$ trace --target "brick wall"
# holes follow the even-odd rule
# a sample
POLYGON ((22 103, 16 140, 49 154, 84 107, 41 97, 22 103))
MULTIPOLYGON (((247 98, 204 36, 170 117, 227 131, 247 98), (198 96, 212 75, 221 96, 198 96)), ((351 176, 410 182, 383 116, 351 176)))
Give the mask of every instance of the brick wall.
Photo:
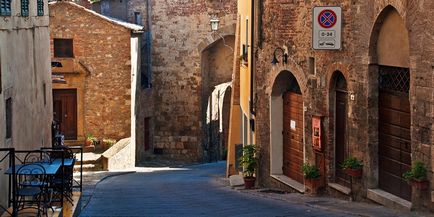
POLYGON ((197 161, 202 160, 202 146, 201 129, 202 125, 201 114, 201 89, 202 85, 201 68, 201 51, 219 39, 218 35, 213 38, 211 33, 209 21, 213 14, 219 16, 221 29, 220 34, 225 35, 223 29, 233 28, 236 8, 235 1, 209 1, 189 0, 187 1, 152 1, 152 36, 153 40, 152 59, 154 114, 154 130, 153 145, 157 148, 163 148, 166 156, 187 161, 197 161))
POLYGON ((97 17, 87 12, 80 8, 67 3, 59 2, 50 6, 50 15, 52 18, 50 23, 51 33, 51 38, 73 38, 74 59, 83 63, 90 71, 86 76, 85 80, 84 107, 84 116, 79 118, 83 118, 85 123, 84 129, 86 134, 90 133, 99 138, 112 138, 117 140, 130 136, 130 126, 131 82, 131 69, 130 44, 131 30, 130 30, 97 17))
MULTIPOLYGON (((270 145, 269 99, 274 80, 280 71, 287 70, 293 73, 301 87, 306 108, 305 117, 305 144, 306 160, 314 163, 311 145, 311 115, 316 114, 324 115, 325 126, 332 126, 334 121, 329 118, 329 106, 328 97, 333 71, 340 70, 346 78, 349 92, 355 94, 355 101, 348 101, 348 130, 350 153, 364 160, 365 180, 355 183, 356 197, 366 196, 366 187, 375 187, 377 166, 378 159, 371 157, 378 154, 375 147, 379 142, 373 129, 378 116, 375 112, 376 103, 372 72, 369 68, 369 63, 375 63, 375 49, 371 42, 371 34, 380 12, 389 4, 395 8, 404 20, 405 25, 409 31, 410 51, 410 64, 411 82, 410 99, 412 110, 412 160, 422 160, 431 168, 429 149, 432 139, 432 104, 433 100, 432 91, 432 60, 434 56, 433 43, 433 30, 425 27, 434 24, 429 18, 433 13, 434 3, 430 1, 400 1, 396 0, 364 1, 323 1, 263 0, 262 27, 260 46, 257 63, 256 76, 256 91, 258 95, 257 131, 257 144, 261 146, 259 178, 261 186, 278 186, 282 185, 270 177, 270 145), (311 47, 311 32, 312 6, 339 5, 343 10, 343 49, 339 51, 314 51, 311 47), (271 66, 272 53, 275 47, 288 46, 290 59, 287 65, 271 66), (316 62, 316 74, 309 74, 308 57, 314 57, 316 62)), ((333 180, 333 132, 325 127, 326 180, 333 180)), ((417 194, 413 194, 413 203, 425 207, 432 207, 427 195, 423 195, 421 200, 417 194)))

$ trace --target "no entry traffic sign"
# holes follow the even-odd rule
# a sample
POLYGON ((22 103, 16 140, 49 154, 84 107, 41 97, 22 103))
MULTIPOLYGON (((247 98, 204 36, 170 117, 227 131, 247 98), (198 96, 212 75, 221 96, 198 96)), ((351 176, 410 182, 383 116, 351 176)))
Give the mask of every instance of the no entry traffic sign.
POLYGON ((334 26, 336 24, 337 20, 337 16, 335 12, 331 10, 327 9, 321 11, 318 17, 318 22, 321 27, 326 28, 330 28, 334 26))
POLYGON ((342 9, 339 7, 313 7, 313 15, 312 22, 313 20, 312 41, 312 45, 314 49, 319 50, 337 50, 341 49, 341 43, 342 9))

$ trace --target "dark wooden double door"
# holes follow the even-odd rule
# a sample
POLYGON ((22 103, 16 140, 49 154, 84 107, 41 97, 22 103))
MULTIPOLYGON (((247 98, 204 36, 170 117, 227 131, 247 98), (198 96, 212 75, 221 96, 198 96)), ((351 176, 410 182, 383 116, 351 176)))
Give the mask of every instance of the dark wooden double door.
POLYGON ((379 187, 388 192, 411 202, 411 194, 412 190, 410 185, 402 178, 402 174, 409 170, 411 166, 411 135, 410 131, 411 121, 411 115, 409 98, 408 94, 409 88, 409 73, 407 69, 392 67, 380 67, 379 113, 379 187))
POLYGON ((303 162, 304 155, 303 152, 303 99, 301 94, 294 92, 287 92, 283 94, 283 169, 283 174, 288 177, 300 183, 304 183, 304 178, 301 169, 303 162))
POLYGON ((77 140, 77 93, 76 89, 53 89, 53 116, 54 120, 58 122, 60 126, 60 130, 64 135, 66 140, 77 140))

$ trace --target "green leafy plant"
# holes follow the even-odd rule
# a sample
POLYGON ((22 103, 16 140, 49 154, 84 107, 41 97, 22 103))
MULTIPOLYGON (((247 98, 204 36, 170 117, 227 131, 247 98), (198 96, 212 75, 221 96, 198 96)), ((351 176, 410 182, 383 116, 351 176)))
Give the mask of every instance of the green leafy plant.
POLYGON ((102 142, 106 144, 108 148, 112 147, 115 143, 116 145, 116 140, 112 139, 103 139, 102 142))
POLYGON ((243 154, 240 158, 240 163, 243 168, 243 171, 244 177, 253 177, 256 171, 257 167, 256 150, 256 146, 252 144, 251 145, 247 145, 243 147, 243 154))
POLYGON ((361 161, 354 157, 351 156, 344 160, 344 161, 340 166, 344 169, 362 169, 363 165, 362 161, 361 161))
POLYGON ((308 179, 314 179, 320 177, 320 173, 318 168, 314 165, 310 165, 309 163, 304 163, 301 169, 303 173, 305 178, 308 179))
POLYGON ((86 139, 86 141, 88 141, 92 143, 98 142, 97 141, 97 139, 91 134, 87 134, 86 139))
POLYGON ((420 161, 416 161, 412 168, 408 171, 403 174, 403 178, 408 182, 412 181, 413 180, 419 181, 423 181, 427 180, 427 170, 425 164, 420 161))

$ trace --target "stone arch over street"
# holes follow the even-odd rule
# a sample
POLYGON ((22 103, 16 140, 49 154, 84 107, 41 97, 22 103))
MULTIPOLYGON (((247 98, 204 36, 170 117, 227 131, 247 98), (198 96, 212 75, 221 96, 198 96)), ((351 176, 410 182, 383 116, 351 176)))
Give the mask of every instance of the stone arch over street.
POLYGON ((201 75, 202 79, 201 96, 202 134, 204 161, 216 161, 222 159, 224 146, 223 142, 227 140, 224 136, 227 129, 223 129, 224 127, 228 128, 228 124, 224 124, 228 121, 229 115, 223 112, 229 112, 229 110, 224 108, 226 95, 229 99, 231 94, 227 95, 227 91, 231 91, 232 74, 235 39, 234 35, 221 36, 220 33, 215 33, 216 41, 211 42, 206 48, 201 51, 201 75))
POLYGON ((304 104, 302 91, 298 81, 291 71, 283 70, 277 76, 272 86, 270 97, 270 170, 271 176, 289 185, 293 183, 298 186, 296 189, 303 189, 304 180, 301 171, 301 166, 304 161, 304 104))
POLYGON ((368 184, 368 188, 378 188, 410 202, 411 201, 412 193, 411 186, 402 178, 402 174, 410 169, 412 161, 411 104, 409 99, 410 93, 410 46, 409 34, 403 18, 400 14, 397 9, 389 5, 384 8, 377 18, 373 28, 370 42, 369 53, 371 60, 369 67, 369 91, 370 95, 369 128, 369 139, 370 147, 368 156, 369 168, 368 175, 372 177, 372 182, 368 184))

